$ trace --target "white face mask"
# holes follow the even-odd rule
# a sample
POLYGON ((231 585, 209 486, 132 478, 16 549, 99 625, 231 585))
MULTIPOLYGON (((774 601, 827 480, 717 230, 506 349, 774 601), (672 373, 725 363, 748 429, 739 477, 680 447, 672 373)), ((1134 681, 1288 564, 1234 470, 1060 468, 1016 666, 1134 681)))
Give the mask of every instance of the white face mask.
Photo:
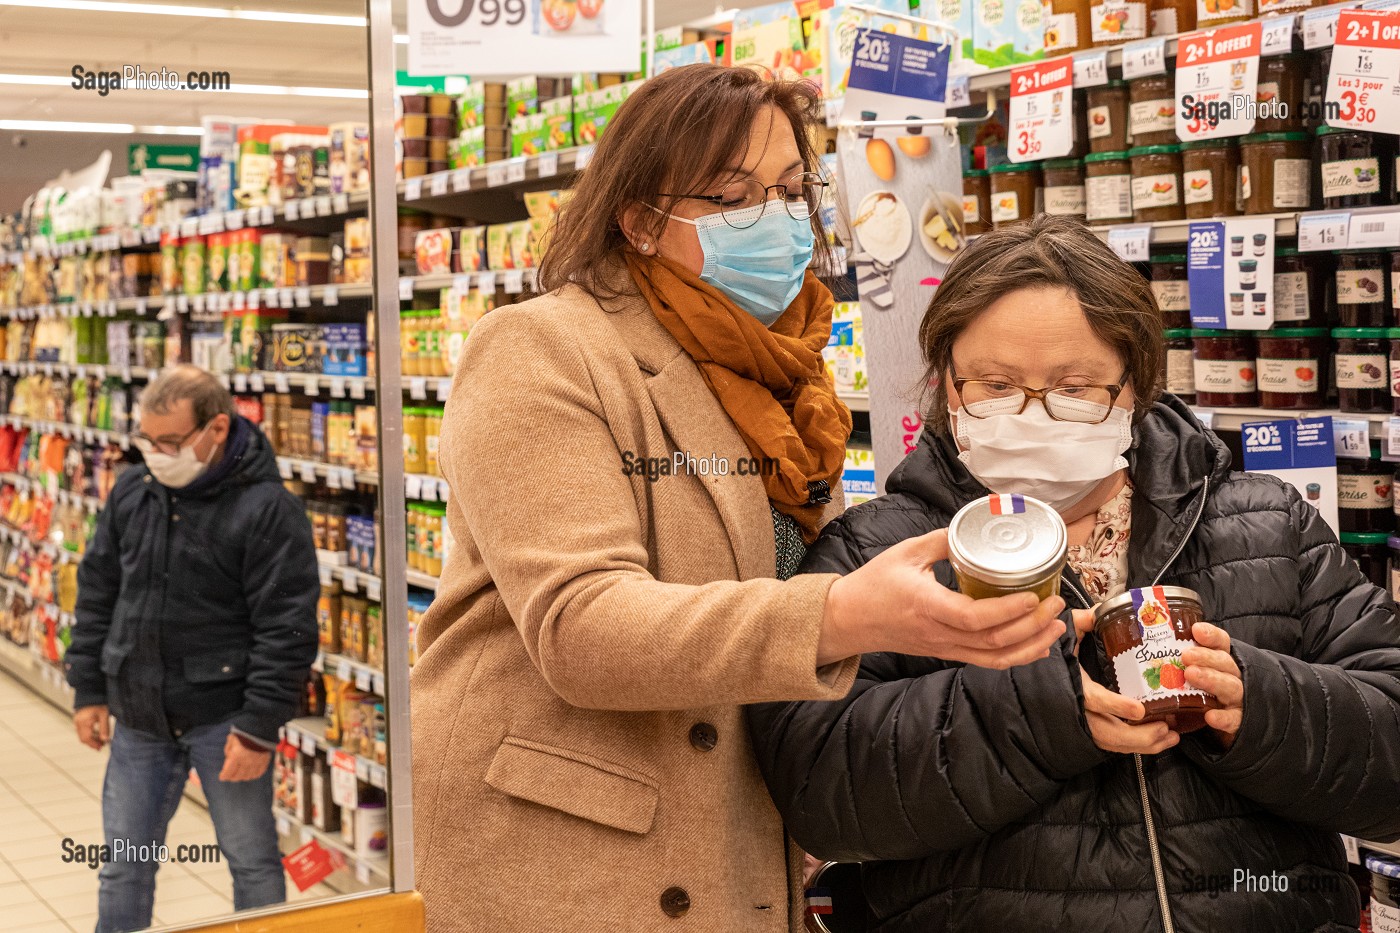
POLYGON ((170 455, 152 449, 146 450, 138 443, 147 467, 156 480, 168 488, 177 489, 187 486, 207 471, 209 464, 199 459, 195 452, 195 446, 205 431, 201 430, 197 436, 187 445, 180 448, 176 455, 170 455))
MULTIPOLYGON (((1014 413, 1021 402, 1017 399, 982 418, 962 417, 950 409, 955 425, 955 436, 962 450, 958 457, 974 477, 993 493, 1025 495, 1040 499, 1062 514, 1080 502, 1110 475, 1129 466, 1122 454, 1132 445, 1130 410, 1114 406, 1106 420, 1098 424, 1052 420, 1043 405, 1033 399, 1020 416, 1014 413)), ((1102 414, 1103 406, 1083 402, 1087 410, 1102 414)))

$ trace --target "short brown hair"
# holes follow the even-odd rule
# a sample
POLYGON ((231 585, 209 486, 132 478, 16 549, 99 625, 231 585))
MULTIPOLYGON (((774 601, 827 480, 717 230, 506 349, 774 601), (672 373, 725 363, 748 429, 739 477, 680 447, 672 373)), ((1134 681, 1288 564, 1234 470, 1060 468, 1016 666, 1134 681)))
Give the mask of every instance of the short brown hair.
MULTIPOLYGON (((658 199, 659 191, 679 195, 698 193, 724 175, 732 159, 745 151, 754 119, 767 106, 776 107, 791 125, 806 171, 818 171, 820 155, 810 134, 822 114, 817 89, 805 82, 768 80, 753 69, 696 64, 671 69, 645 82, 627 99, 608 125, 589 167, 581 174, 570 200, 561 208, 538 271, 542 289, 552 290, 573 282, 599 298, 611 297, 606 270, 620 258, 628 243, 619 223, 624 211, 637 204, 651 204, 669 213, 677 199, 658 199)), ((667 219, 652 211, 641 211, 638 232, 658 238, 667 219)), ((811 218, 819 251, 826 239, 819 212, 811 218)))
POLYGON ((220 414, 226 414, 232 419, 237 415, 232 396, 213 375, 197 367, 186 364, 168 370, 142 390, 139 397, 140 410, 159 414, 167 414, 182 400, 190 400, 196 425, 201 427, 220 414))
MULTIPOLYGON (((1160 395, 1164 347, 1161 318, 1155 296, 1143 275, 1121 259, 1085 225, 1070 218, 1039 214, 1027 221, 998 229, 977 238, 952 264, 933 297, 920 325, 919 338, 925 361, 929 401, 923 417, 936 433, 945 434, 949 431, 948 396, 943 375, 950 369, 953 343, 972 320, 1005 295, 1028 288, 1061 288, 1073 293, 1097 337, 1113 348, 1124 362, 1135 397, 1136 419, 1142 417, 1160 395)), ((1034 334, 1034 320, 1027 320, 1028 333, 1034 334)))

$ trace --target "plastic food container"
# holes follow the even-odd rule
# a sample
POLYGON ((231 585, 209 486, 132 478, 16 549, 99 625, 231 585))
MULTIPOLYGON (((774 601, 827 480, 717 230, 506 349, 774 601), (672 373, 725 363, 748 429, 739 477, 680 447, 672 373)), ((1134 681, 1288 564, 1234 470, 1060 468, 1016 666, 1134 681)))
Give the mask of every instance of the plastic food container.
POLYGON ((1149 34, 1154 37, 1159 36, 1170 36, 1178 33, 1193 31, 1196 27, 1196 0, 1149 0, 1149 34))
POLYGON ((991 218, 991 189, 989 173, 985 170, 970 170, 963 175, 963 206, 964 234, 970 235, 988 232, 992 229, 991 218))
POLYGON ((1007 163, 990 168, 991 193, 993 227, 998 228, 1030 217, 1036 212, 1036 192, 1041 186, 1040 163, 1007 163))
MULTIPOLYGON (((1359 568, 1371 583, 1383 589, 1389 589, 1389 535, 1383 532, 1371 533, 1359 533, 1342 531, 1340 535, 1340 539, 1343 549, 1357 564, 1359 568)), ((1373 930, 1386 928, 1372 926, 1373 930)))
POLYGON ((1337 463, 1339 524, 1341 532, 1360 533, 1393 533, 1395 529, 1395 517, 1393 499, 1394 465, 1379 460, 1379 447, 1373 445, 1369 459, 1339 458, 1337 463))
POLYGON ((994 597, 1020 592, 1032 592, 1042 600, 1058 594, 1062 570, 1067 559, 1067 530, 1062 518, 1047 504, 1031 497, 1016 495, 993 495, 970 502, 955 515, 948 529, 950 561, 957 576, 961 592, 975 599, 994 597))
POLYGON ((1339 328, 1331 331, 1336 343, 1334 370, 1340 411, 1362 413, 1387 413, 1392 411, 1390 392, 1390 338, 1400 336, 1400 330, 1361 328, 1339 328))
POLYGON ((1367 207, 1382 203, 1381 168, 1375 143, 1377 138, 1370 132, 1339 128, 1323 125, 1316 130, 1320 149, 1319 166, 1322 201, 1324 209, 1367 207))
POLYGON ((1051 57, 1089 48, 1092 42, 1091 19, 1091 0, 1045 0, 1042 4, 1043 38, 1045 55, 1051 57))
POLYGON ((1194 353, 1194 377, 1197 404, 1206 407, 1254 407, 1258 402, 1256 375, 1257 354, 1254 337, 1248 332, 1202 329, 1193 329, 1191 333, 1194 353))
POLYGON ((1280 248, 1275 252, 1273 286, 1275 322, 1284 326, 1305 327, 1320 327, 1326 324, 1325 306, 1319 294, 1320 277, 1316 275, 1311 257, 1291 248, 1280 248))
MULTIPOLYGON (((1303 109, 1307 58, 1303 55, 1285 54, 1262 57, 1259 63, 1257 100, 1258 110, 1253 131, 1258 134, 1276 132, 1291 132, 1304 130, 1303 109)), ((1311 0, 1277 0, 1273 3, 1260 0, 1261 14, 1311 7, 1311 0)))
POLYGON ((1196 404, 1196 397, 1194 377, 1194 355, 1190 329, 1172 329, 1164 332, 1166 351, 1164 357, 1164 380, 1165 390, 1181 399, 1188 404, 1196 404))
POLYGON ((1174 96, 1174 78, 1164 74, 1136 78, 1129 82, 1130 114, 1130 133, 1133 144, 1138 147, 1176 144, 1178 139, 1176 134, 1174 96))
POLYGON ((1182 170, 1182 192, 1186 219, 1204 219, 1236 215, 1238 211, 1239 150, 1233 139, 1223 138, 1183 143, 1181 147, 1182 170))
POLYGON ((1182 652, 1197 645, 1192 636, 1192 625, 1204 621, 1199 595, 1190 589, 1171 586, 1133 589, 1100 603, 1094 610, 1094 632, 1109 685, 1116 693, 1142 702, 1147 712, 1141 722, 1165 722, 1176 732, 1187 733, 1204 727, 1206 710, 1221 708, 1216 697, 1187 684, 1182 652))
POLYGON ((1048 160, 1042 163, 1043 181, 1043 206, 1045 214, 1075 217, 1084 220, 1086 213, 1086 204, 1084 166, 1082 158, 1048 160))
POLYGON ((1258 334, 1257 378, 1260 404, 1264 408, 1305 409, 1321 407, 1325 400, 1325 384, 1322 375, 1329 343, 1329 332, 1323 328, 1277 328, 1258 334))
POLYGON ((1336 304, 1336 317, 1344 327, 1362 327, 1375 328, 1388 326, 1393 322, 1386 294, 1385 255, 1377 252, 1340 252, 1338 256, 1334 284, 1334 297, 1336 304))
POLYGON ((1187 257, 1183 254, 1156 255, 1150 259, 1150 287, 1155 297, 1166 329, 1190 329, 1190 297, 1187 267, 1187 257))
POLYGON ((1128 151, 1132 167, 1131 189, 1134 221, 1147 222, 1178 220, 1185 217, 1181 193, 1181 159, 1179 145, 1154 145, 1134 148, 1128 151))
POLYGON ((1203 30, 1248 20, 1254 17, 1254 0, 1196 0, 1197 28, 1203 30))
POLYGON ((1371 894, 1370 903, 1371 929, 1377 932, 1388 929, 1400 929, 1400 860, 1370 854, 1366 860, 1366 868, 1371 874, 1371 894))
POLYGON ((1128 148, 1129 114, 1129 89, 1126 81, 1115 79, 1104 85, 1088 88, 1085 93, 1087 109, 1087 133, 1090 151, 1094 153, 1123 152, 1128 148))
POLYGON ((1148 34, 1148 0, 1098 0, 1090 7, 1092 44, 1096 47, 1104 47, 1147 38, 1148 34))
POLYGON ((1132 182, 1131 163, 1125 150, 1115 152, 1095 153, 1085 157, 1086 217, 1089 223, 1110 223, 1132 218, 1132 182))
POLYGON ((1243 137, 1240 142, 1240 206, 1244 214, 1269 213, 1307 208, 1310 200, 1309 174, 1311 165, 1308 138, 1305 133, 1263 133, 1243 137))

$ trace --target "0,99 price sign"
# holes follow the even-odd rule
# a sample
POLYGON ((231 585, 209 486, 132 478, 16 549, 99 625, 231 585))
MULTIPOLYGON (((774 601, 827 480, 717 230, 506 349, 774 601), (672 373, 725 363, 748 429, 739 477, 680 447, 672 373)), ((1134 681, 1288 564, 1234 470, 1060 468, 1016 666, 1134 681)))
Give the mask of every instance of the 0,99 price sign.
POLYGON ((1018 163, 1031 162, 1068 155, 1073 145, 1073 128, 1071 106, 1073 86, 1073 61, 1071 57, 1062 57, 1016 68, 1011 72, 1010 137, 1007 144, 1010 161, 1018 163))
POLYGON ((1400 10, 1368 11, 1347 9, 1340 14, 1325 100, 1326 122, 1331 126, 1400 134, 1400 10))
POLYGON ((454 75, 469 70, 473 76, 603 71, 631 73, 640 70, 641 0, 408 0, 408 72, 414 76, 454 75))
POLYGON ((1190 34, 1179 39, 1175 85, 1177 110, 1176 115, 1177 136, 1184 141, 1243 135, 1251 131, 1258 116, 1273 116, 1271 111, 1261 113, 1260 108, 1273 106, 1258 103, 1258 68, 1262 42, 1261 24, 1255 22, 1190 34))

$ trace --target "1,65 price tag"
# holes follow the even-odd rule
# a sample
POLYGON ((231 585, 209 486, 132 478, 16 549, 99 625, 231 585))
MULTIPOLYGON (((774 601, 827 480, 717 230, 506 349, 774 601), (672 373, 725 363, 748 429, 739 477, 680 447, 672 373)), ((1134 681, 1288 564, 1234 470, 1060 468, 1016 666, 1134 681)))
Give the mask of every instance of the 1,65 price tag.
MULTIPOLYGON (((1071 108, 1073 77, 1072 59, 1068 56, 1014 68, 1011 74, 1010 133, 1008 152, 1011 162, 1030 162, 1062 156, 1069 152, 1073 143, 1073 126, 1071 108)), ((1021 216, 1021 207, 1017 207, 1016 216, 1021 216)))
POLYGON ((1147 225, 1135 225, 1133 226, 1115 226, 1109 230, 1108 243, 1113 251, 1126 262, 1148 262, 1151 227, 1147 225))
POLYGON ((1177 135, 1184 141, 1243 135, 1253 129, 1257 115, 1258 69, 1262 38, 1261 25, 1255 22, 1189 34, 1179 39, 1175 83, 1177 109, 1175 116, 1177 135))
POLYGON ((1308 50, 1332 46, 1336 37, 1339 18, 1341 11, 1336 5, 1307 10, 1303 14, 1303 28, 1304 48, 1308 50))
MULTIPOLYGON (((1369 11, 1341 10, 1325 98, 1327 123, 1334 127, 1393 132, 1400 126, 1400 10, 1369 11)), ((1379 167, 1372 159, 1369 164, 1354 166, 1371 177, 1350 177, 1345 180, 1359 193, 1380 191, 1379 167)), ((1324 174, 1324 187, 1341 180, 1324 174)))

